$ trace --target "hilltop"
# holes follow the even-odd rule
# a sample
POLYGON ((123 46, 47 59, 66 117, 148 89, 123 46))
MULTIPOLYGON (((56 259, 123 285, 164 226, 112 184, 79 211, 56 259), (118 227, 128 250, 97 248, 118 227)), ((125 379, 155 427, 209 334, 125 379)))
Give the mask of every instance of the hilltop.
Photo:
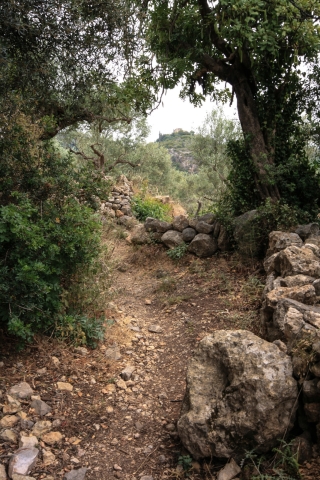
POLYGON ((194 134, 194 131, 186 131, 180 128, 176 128, 171 134, 165 134, 159 133, 159 137, 155 142, 160 144, 167 149, 171 157, 172 163, 176 169, 190 173, 194 173, 198 170, 194 159, 190 150, 190 146, 191 140, 194 134))

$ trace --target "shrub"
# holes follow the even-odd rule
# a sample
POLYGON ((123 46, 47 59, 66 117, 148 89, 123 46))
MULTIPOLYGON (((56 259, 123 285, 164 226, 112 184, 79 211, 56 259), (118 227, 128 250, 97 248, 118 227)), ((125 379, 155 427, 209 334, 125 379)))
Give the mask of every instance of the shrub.
POLYGON ((83 168, 75 168, 70 157, 63 158, 54 149, 51 143, 39 143, 40 129, 18 111, 8 118, 3 113, 0 117, 0 129, 2 133, 0 145, 0 271, 1 278, 0 289, 0 321, 10 332, 24 341, 30 341, 36 332, 59 332, 59 324, 77 325, 82 331, 84 335, 82 343, 93 340, 95 334, 99 339, 101 332, 93 326, 94 317, 85 319, 75 315, 73 321, 64 302, 65 294, 73 278, 87 266, 93 265, 100 250, 100 239, 101 227, 99 219, 94 210, 98 205, 99 196, 107 193, 107 186, 99 173, 91 169, 89 164, 83 168))
POLYGON ((164 204, 160 201, 148 195, 143 195, 141 196, 137 196, 133 198, 132 206, 132 210, 134 214, 139 221, 145 221, 147 217, 155 218, 160 220, 171 221, 171 206, 167 204, 164 204))

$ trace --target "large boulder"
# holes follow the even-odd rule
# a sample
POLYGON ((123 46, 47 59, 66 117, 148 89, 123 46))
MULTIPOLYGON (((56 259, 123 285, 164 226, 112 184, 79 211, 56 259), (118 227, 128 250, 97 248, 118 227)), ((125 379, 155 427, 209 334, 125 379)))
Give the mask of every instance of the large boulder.
POLYGON ((218 235, 217 237, 216 232, 216 228, 214 231, 214 237, 217 238, 218 246, 219 249, 223 252, 230 250, 231 246, 230 238, 227 229, 224 225, 219 224, 218 235))
POLYGON ((188 227, 189 228, 185 228, 182 232, 182 237, 184 242, 188 243, 192 241, 193 240, 197 233, 195 229, 188 227))
POLYGON ((254 221, 259 215, 257 210, 253 210, 247 212, 242 215, 235 218, 233 224, 234 226, 233 235, 238 247, 239 252, 244 255, 248 256, 257 256, 260 252, 261 248, 259 238, 259 229, 256 228, 254 221))
POLYGON ((181 245, 184 243, 182 235, 183 234, 179 232, 174 230, 170 230, 166 232, 161 236, 161 242, 165 244, 168 248, 172 249, 181 245))
POLYGON ((190 244, 188 248, 189 252, 193 253, 199 257, 203 258, 212 256, 216 252, 218 248, 218 244, 216 239, 207 234, 201 234, 196 235, 190 244))
POLYGON ((296 228, 295 233, 299 235, 302 239, 304 242, 307 238, 312 237, 320 236, 319 235, 319 225, 316 223, 309 223, 311 224, 304 225, 300 225, 296 228))
POLYGON ((165 233, 167 231, 171 229, 172 229, 172 224, 168 222, 153 218, 149 217, 145 220, 145 224, 144 224, 146 231, 151 232, 165 233))
POLYGON ((212 213, 208 213, 198 217, 199 222, 200 221, 203 221, 207 223, 212 225, 214 224, 216 219, 216 215, 212 213))
POLYGON ((214 231, 214 225, 208 223, 202 220, 199 220, 196 225, 195 228, 198 233, 203 233, 208 234, 214 231))
POLYGON ((272 231, 269 235, 269 248, 267 252, 267 256, 271 255, 280 251, 290 246, 302 247, 303 243, 302 239, 300 238, 298 234, 278 231, 272 231))
POLYGON ((293 342, 297 343, 305 334, 312 335, 313 338, 320 338, 320 307, 310 306, 290 298, 280 298, 277 303, 276 307, 272 306, 268 306, 264 303, 261 314, 262 325, 264 336, 270 341, 280 339, 291 346, 293 342))
MULTIPOLYGON (((286 249, 280 251, 274 258, 274 270, 280 273, 282 277, 297 275, 305 275, 317 278, 320 278, 320 262, 318 257, 311 246, 306 245, 301 248, 294 246, 287 247, 286 249)), ((317 248, 314 244, 313 247, 317 248)))
POLYGON ((173 219, 173 229, 178 230, 176 231, 182 232, 183 230, 189 226, 189 222, 188 218, 184 215, 178 215, 180 216, 175 216, 173 219))
POLYGON ((292 375, 292 364, 289 356, 284 353, 274 344, 269 343, 250 332, 237 330, 238 331, 217 331, 213 334, 202 339, 196 352, 189 364, 187 376, 187 389, 182 408, 181 416, 178 422, 178 430, 182 443, 196 459, 205 457, 242 458, 245 452, 254 448, 257 453, 266 452, 275 446, 280 438, 291 429, 295 418, 297 391, 297 384, 292 375))

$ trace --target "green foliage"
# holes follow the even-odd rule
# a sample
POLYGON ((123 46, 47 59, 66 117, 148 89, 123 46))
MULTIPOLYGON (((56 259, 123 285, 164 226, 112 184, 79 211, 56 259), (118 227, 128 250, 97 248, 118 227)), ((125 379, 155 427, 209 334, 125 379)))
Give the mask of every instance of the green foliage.
POLYGON ((187 252, 188 246, 186 243, 182 243, 182 244, 178 246, 171 249, 167 250, 166 254, 173 260, 178 260, 182 258, 185 254, 187 252))
POLYGON ((143 195, 141 196, 134 196, 132 203, 132 210, 134 214, 139 221, 145 221, 147 217, 155 218, 160 220, 169 221, 171 220, 171 206, 167 204, 164 204, 160 201, 148 195, 143 195))
POLYGON ((243 470, 246 471, 252 467, 254 472, 251 477, 250 475, 251 480, 298 480, 302 477, 299 472, 299 465, 297 459, 298 453, 292 453, 292 443, 288 443, 283 440, 280 441, 280 446, 272 450, 275 454, 272 460, 267 460, 266 456, 258 456, 254 451, 254 450, 246 452, 245 456, 240 465, 243 470))
POLYGON ((189 471, 191 470, 192 464, 192 457, 189 455, 180 455, 178 459, 178 465, 180 465, 182 466, 186 476, 189 476, 189 471))
POLYGON ((87 0, 52 0, 48 2, 44 0, 2 0, 0 6, 0 59, 1 65, 0 88, 0 97, 5 98, 15 92, 24 99, 24 113, 33 114, 33 118, 46 119, 43 124, 43 136, 47 138, 52 137, 59 131, 67 126, 86 121, 91 123, 95 119, 103 117, 109 122, 121 118, 125 121, 130 121, 128 114, 131 108, 135 110, 143 110, 150 106, 150 96, 144 83, 134 81, 132 65, 135 49, 138 45, 139 39, 135 32, 138 23, 133 15, 133 5, 128 2, 103 0, 94 0, 88 4, 87 0), (118 85, 117 78, 124 78, 122 85, 118 85))
POLYGON ((55 334, 63 340, 74 345, 87 345, 93 348, 96 348, 98 342, 103 340, 105 330, 104 321, 105 321, 104 317, 98 318, 90 318, 85 315, 56 315, 55 334))
POLYGON ((98 216, 93 213, 98 204, 99 196, 107 195, 108 186, 101 175, 88 167, 78 169, 74 168, 70 157, 61 157, 50 144, 42 144, 37 140, 42 131, 22 114, 18 111, 9 117, 2 113, 0 120, 1 131, 3 136, 0 143, 0 271, 2 280, 0 286, 0 322, 11 333, 26 341, 30 341, 36 332, 53 332, 60 320, 71 326, 74 321, 74 331, 79 332, 81 327, 86 339, 92 343, 94 332, 92 319, 78 316, 71 321, 70 313, 64 302, 67 290, 73 277, 81 271, 85 265, 92 265, 100 251, 100 241, 101 227, 98 216))
MULTIPOLYGON (((270 178, 277 184, 281 194, 281 204, 289 206, 301 217, 315 217, 320 207, 320 177, 318 165, 309 161, 305 149, 305 134, 297 128, 294 136, 289 142, 285 142, 284 154, 281 147, 275 151, 277 163, 270 174, 270 178)), ((240 140, 232 141, 228 143, 227 149, 231 164, 228 180, 228 188, 221 203, 228 209, 232 215, 237 216, 262 204, 258 196, 255 181, 256 169, 253 163, 246 143, 240 140)))

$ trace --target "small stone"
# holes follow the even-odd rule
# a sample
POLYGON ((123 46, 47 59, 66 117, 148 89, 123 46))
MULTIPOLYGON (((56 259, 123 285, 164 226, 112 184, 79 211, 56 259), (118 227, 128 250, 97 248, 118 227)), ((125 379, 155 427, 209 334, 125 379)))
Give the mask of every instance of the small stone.
POLYGON ((9 391, 9 395, 22 399, 26 399, 30 397, 33 393, 33 391, 29 384, 25 382, 20 382, 20 383, 11 387, 9 391))
POLYGON ((130 379, 132 375, 135 370, 135 366, 127 365, 123 371, 121 373, 121 377, 126 381, 130 380, 130 379))
POLYGON ((165 455, 160 455, 158 458, 159 463, 162 464, 166 463, 167 461, 167 459, 165 455))
POLYGON ((123 379, 119 379, 121 380, 118 380, 117 385, 118 388, 122 390, 126 390, 127 388, 127 386, 124 380, 123 379))
POLYGON ((6 442, 15 443, 17 443, 17 437, 16 433, 11 430, 7 429, 4 429, 0 434, 0 438, 6 442))
POLYGON ((135 424, 135 426, 136 430, 140 431, 142 430, 144 426, 141 422, 137 421, 135 424))
POLYGON ((36 446, 39 442, 36 436, 30 435, 32 436, 28 436, 22 435, 20 438, 19 444, 19 448, 32 448, 36 446))
POLYGON ((111 360, 117 361, 121 359, 121 356, 119 347, 116 344, 115 346, 108 348, 105 352, 106 359, 107 358, 111 360))
POLYGON ((24 418, 22 420, 21 418, 20 425, 23 430, 28 430, 32 429, 33 425, 34 427, 34 422, 30 421, 32 420, 28 420, 24 418))
POLYGON ((60 427, 62 422, 61 421, 60 419, 55 419, 52 423, 52 428, 56 428, 60 427))
POLYGON ((152 476, 144 476, 140 477, 140 480, 154 480, 154 477, 152 476))
POLYGON ((120 442, 115 438, 110 442, 111 443, 109 444, 114 446, 118 444, 120 442))
POLYGON ((37 437, 41 437, 44 434, 50 432, 51 428, 52 430, 52 425, 50 421, 45 421, 44 420, 36 422, 32 430, 33 434, 37 437))
POLYGON ((122 471, 122 469, 119 465, 115 464, 114 463, 113 469, 116 471, 122 471))
POLYGON ((57 386, 58 390, 65 391, 69 391, 70 393, 73 389, 73 387, 70 383, 66 382, 57 382, 57 386))
POLYGON ((88 352, 87 348, 83 347, 79 347, 81 346, 77 347, 74 349, 75 351, 76 352, 82 355, 82 356, 86 356, 89 352, 88 352))
POLYGON ((151 305, 152 301, 149 299, 145 299, 145 305, 151 305))
POLYGON ((50 432, 48 433, 47 433, 42 436, 42 440, 47 444, 49 445, 53 445, 60 442, 62 440, 63 436, 60 432, 50 432))
POLYGON ((83 467, 82 468, 74 470, 72 470, 64 475, 63 480, 84 480, 87 470, 87 468, 83 467))
POLYGON ((31 398, 32 401, 37 400, 41 400, 41 399, 40 395, 32 395, 31 398))
POLYGON ((166 425, 166 430, 170 432, 172 432, 176 430, 176 428, 174 424, 172 423, 166 425))
POLYGON ((47 369, 46 367, 42 367, 44 368, 37 369, 36 373, 39 375, 43 375, 46 374, 47 370, 47 369))
POLYGON ((112 384, 108 384, 103 390, 102 388, 102 393, 107 394, 113 393, 116 392, 116 388, 115 384, 111 383, 112 384))
POLYGON ((92 384, 96 384, 97 383, 94 377, 91 377, 90 380, 91 385, 92 384))
POLYGON ((43 416, 50 412, 52 410, 50 406, 43 401, 41 400, 33 400, 31 403, 31 408, 33 408, 38 415, 43 416))
POLYGON ((225 465, 225 467, 219 471, 217 478, 217 480, 231 480, 238 475, 241 471, 241 469, 233 459, 231 459, 229 463, 225 465))
POLYGON ((152 333, 162 333, 162 328, 158 325, 151 325, 148 327, 148 331, 152 333))
POLYGON ((113 413, 114 410, 112 406, 107 406, 106 409, 106 413, 110 414, 113 413))
POLYGON ((51 359, 53 363, 56 367, 60 365, 60 361, 57 357, 53 356, 52 355, 51 359))
POLYGON ((0 421, 0 427, 3 428, 11 428, 15 426, 19 420, 19 417, 15 415, 5 415, 0 421))
POLYGON ((44 450, 43 453, 43 465, 46 466, 51 465, 55 462, 56 458, 54 454, 50 451, 44 450))
POLYGON ((4 363, 2 360, 0 363, 0 368, 4 367, 4 363))
POLYGON ((17 399, 9 395, 6 395, 7 400, 7 404, 3 406, 3 413, 6 414, 12 414, 16 413, 22 409, 21 404, 17 399))
POLYGON ((32 469, 35 465, 40 451, 36 448, 19 448, 11 458, 9 464, 8 474, 12 479, 13 474, 24 475, 28 475, 32 469))

